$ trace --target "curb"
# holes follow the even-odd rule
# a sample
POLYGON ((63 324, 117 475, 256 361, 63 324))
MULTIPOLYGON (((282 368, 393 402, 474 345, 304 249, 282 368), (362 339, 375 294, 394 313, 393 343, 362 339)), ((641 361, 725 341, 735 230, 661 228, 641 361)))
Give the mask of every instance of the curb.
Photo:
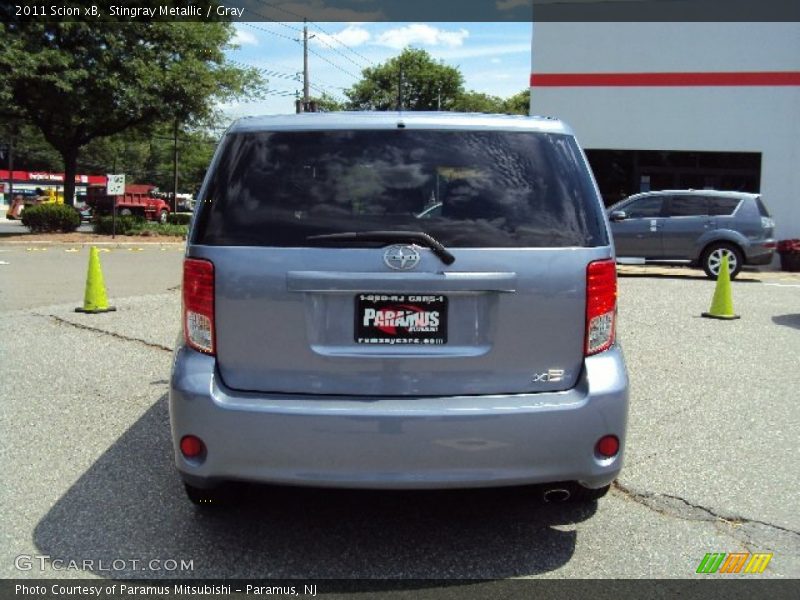
POLYGON ((0 246, 5 245, 48 245, 83 246, 114 246, 119 247, 131 245, 138 246, 178 246, 185 245, 186 241, 174 242, 135 242, 131 241, 117 242, 111 242, 75 241, 71 242, 67 241, 39 240, 8 240, 4 241, 0 241, 0 246))

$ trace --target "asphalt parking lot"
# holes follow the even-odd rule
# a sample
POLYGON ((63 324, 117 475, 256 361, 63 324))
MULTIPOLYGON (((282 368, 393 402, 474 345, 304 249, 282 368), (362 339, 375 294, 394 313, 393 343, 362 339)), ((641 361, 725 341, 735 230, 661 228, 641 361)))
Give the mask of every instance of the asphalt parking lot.
POLYGON ((620 283, 619 335, 628 360, 632 393, 625 469, 608 497, 588 506, 542 505, 525 489, 400 493, 252 487, 240 508, 214 514, 200 514, 186 499, 172 464, 166 398, 171 352, 179 326, 181 246, 173 245, 116 246, 101 254, 108 292, 118 312, 99 315, 74 314, 82 298, 88 250, 83 246, 0 244, 0 346, 3 358, 0 453, 6 478, 1 494, 5 517, 0 525, 0 573, 2 577, 417 578, 502 578, 513 577, 596 578, 692 578, 706 552, 769 552, 775 554, 761 577, 800 577, 800 530, 797 440, 800 429, 800 276, 781 273, 751 273, 733 285, 735 309, 743 318, 729 322, 703 319, 698 315, 708 309, 715 284, 691 271, 624 268, 620 283), (141 563, 153 560, 193 561, 191 570, 141 570, 141 563), (18 556, 50 555, 44 569, 18 570, 18 556), (55 570, 53 560, 95 561, 86 569, 55 570), (108 569, 113 560, 127 561, 122 569, 108 569))

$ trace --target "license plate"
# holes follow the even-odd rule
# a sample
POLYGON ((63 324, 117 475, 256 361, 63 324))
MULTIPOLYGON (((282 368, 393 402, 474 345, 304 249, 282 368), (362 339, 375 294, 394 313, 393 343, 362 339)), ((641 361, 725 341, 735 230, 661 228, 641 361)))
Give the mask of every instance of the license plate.
POLYGON ((447 343, 447 320, 448 298, 441 295, 393 294, 383 294, 361 293, 355 297, 355 323, 354 334, 355 342, 359 344, 392 345, 442 345, 447 343))

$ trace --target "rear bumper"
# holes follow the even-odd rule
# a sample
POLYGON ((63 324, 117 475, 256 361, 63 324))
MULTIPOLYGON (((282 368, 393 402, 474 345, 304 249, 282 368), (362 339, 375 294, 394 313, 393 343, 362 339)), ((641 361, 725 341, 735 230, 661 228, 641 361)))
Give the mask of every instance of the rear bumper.
POLYGON ((588 359, 576 387, 566 392, 513 395, 412 398, 358 398, 245 393, 227 389, 215 370, 215 359, 181 346, 175 353, 169 404, 176 465, 185 481, 199 487, 210 487, 223 480, 338 487, 399 489, 408 488, 483 487, 571 481, 596 489, 612 482, 622 467, 628 406, 628 382, 623 356, 618 346, 588 359), (209 450, 201 463, 185 460, 178 448, 179 440, 188 433, 201 437, 209 450), (606 434, 618 435, 621 443, 620 453, 612 459, 599 459, 593 450, 597 439, 606 434))
POLYGON ((771 239, 758 243, 752 243, 745 251, 745 264, 754 266, 761 265, 767 265, 771 263, 774 257, 776 250, 776 241, 771 239))

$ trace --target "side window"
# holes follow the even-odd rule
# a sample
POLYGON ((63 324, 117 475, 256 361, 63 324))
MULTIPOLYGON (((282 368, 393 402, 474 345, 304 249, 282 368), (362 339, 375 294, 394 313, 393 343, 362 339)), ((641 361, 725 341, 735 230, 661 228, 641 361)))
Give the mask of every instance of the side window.
POLYGON ((661 216, 662 206, 662 198, 659 196, 654 196, 637 200, 627 205, 623 209, 629 218, 653 218, 661 216))
POLYGON ((705 216, 709 215, 707 198, 702 196, 672 196, 668 204, 668 216, 673 217, 696 216, 705 216))
POLYGON ((716 216, 729 216, 734 212, 740 201, 739 199, 735 198, 707 197, 708 205, 708 209, 709 215, 716 216))

